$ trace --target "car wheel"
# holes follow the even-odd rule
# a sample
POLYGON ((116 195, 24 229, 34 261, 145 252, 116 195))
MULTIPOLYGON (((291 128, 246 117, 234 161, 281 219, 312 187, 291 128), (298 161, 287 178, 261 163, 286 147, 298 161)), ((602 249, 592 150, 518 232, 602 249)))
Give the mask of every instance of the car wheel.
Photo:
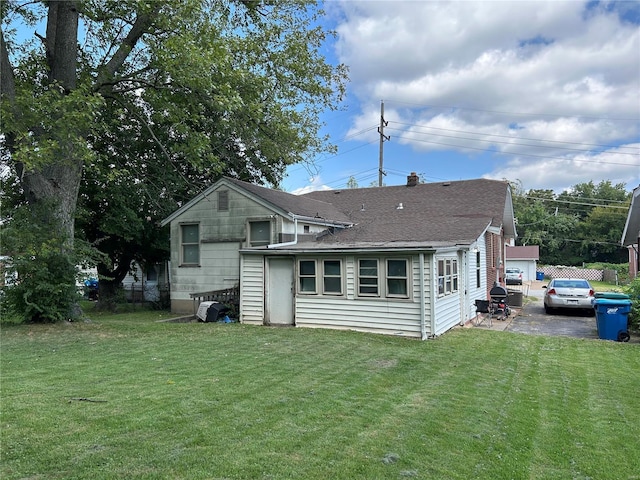
POLYGON ((545 313, 550 314, 552 314, 553 309, 547 305, 545 303, 544 307, 545 313))

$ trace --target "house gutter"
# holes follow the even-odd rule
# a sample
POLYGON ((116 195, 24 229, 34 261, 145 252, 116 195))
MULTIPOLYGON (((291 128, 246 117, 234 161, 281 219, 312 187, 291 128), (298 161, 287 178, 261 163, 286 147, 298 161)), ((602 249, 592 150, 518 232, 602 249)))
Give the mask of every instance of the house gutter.
POLYGON ((271 244, 267 245, 267 249, 279 247, 289 246, 296 245, 298 242, 298 217, 295 215, 291 213, 288 214, 293 218, 294 226, 294 240, 292 241, 273 244, 271 244))
POLYGON ((420 289, 420 322, 421 340, 427 340, 426 329, 426 297, 424 289, 425 281, 424 258, 424 253, 421 252, 419 255, 419 279, 421 288, 420 289))

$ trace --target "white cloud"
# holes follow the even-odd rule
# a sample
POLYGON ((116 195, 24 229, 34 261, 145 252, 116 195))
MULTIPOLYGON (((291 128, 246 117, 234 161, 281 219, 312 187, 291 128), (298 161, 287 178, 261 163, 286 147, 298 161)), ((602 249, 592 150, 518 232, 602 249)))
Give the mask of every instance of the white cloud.
POLYGON ((521 180, 526 184, 526 188, 551 189, 558 191, 565 190, 576 184, 592 180, 596 183, 603 179, 610 180, 613 184, 624 183, 622 184, 640 185, 640 170, 636 157, 628 154, 632 152, 640 152, 640 143, 635 143, 612 148, 595 154, 587 154, 569 155, 563 158, 531 159, 523 157, 515 158, 509 161, 502 167, 486 175, 487 178, 521 180))
POLYGON ((308 193, 314 191, 331 190, 331 187, 324 185, 321 176, 317 176, 309 178, 309 185, 304 187, 293 190, 291 193, 295 195, 300 195, 308 193))
POLYGON ((528 181, 542 189, 544 184, 577 183, 595 178, 640 180, 640 148, 635 150, 636 156, 624 155, 614 146, 639 142, 640 94, 640 4, 591 3, 574 1, 447 2, 433 1, 345 1, 338 4, 341 8, 336 47, 340 60, 350 66, 350 93, 360 101, 361 110, 354 118, 350 134, 367 131, 360 139, 374 142, 379 133, 370 127, 379 123, 379 100, 385 100, 385 117, 389 122, 390 134, 415 151, 450 150, 468 153, 488 148, 505 155, 504 167, 490 176, 526 175, 528 181), (623 8, 636 9, 634 23, 623 18, 623 8), (528 157, 524 154, 567 159, 528 157))

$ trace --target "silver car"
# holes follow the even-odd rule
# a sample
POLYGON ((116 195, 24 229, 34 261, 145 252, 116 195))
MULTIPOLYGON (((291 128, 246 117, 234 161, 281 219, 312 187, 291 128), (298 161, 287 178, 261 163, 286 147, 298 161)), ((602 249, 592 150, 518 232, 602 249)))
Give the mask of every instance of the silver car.
POLYGON ((560 278, 555 278, 545 287, 544 304, 545 312, 550 313, 555 309, 581 309, 586 310, 593 314, 594 312, 592 304, 595 295, 595 291, 587 280, 580 279, 560 278))
POLYGON ((508 267, 505 272, 505 282, 507 285, 514 284, 518 285, 522 285, 523 273, 521 269, 508 267))

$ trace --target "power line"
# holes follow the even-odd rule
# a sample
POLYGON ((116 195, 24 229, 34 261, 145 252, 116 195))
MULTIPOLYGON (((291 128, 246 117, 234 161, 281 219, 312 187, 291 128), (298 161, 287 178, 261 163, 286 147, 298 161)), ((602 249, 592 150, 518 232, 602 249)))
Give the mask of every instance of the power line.
MULTIPOLYGON (((611 165, 632 166, 636 166, 635 163, 614 162, 601 160, 590 160, 570 158, 566 158, 551 156, 532 154, 517 152, 513 153, 507 152, 494 152, 502 155, 525 156, 539 158, 553 159, 563 161, 577 161, 587 163, 606 164, 611 165)), ((413 141, 424 143, 447 146, 463 149, 468 149, 489 152, 493 151, 491 149, 475 147, 465 145, 464 146, 418 139, 413 139, 413 141)), ((636 164, 640 167, 640 163, 636 164)))
MULTIPOLYGON (((392 121, 389 123, 414 127, 467 134, 474 135, 481 135, 502 138, 508 138, 514 140, 526 140, 550 143, 559 143, 564 144, 589 146, 601 148, 615 148, 634 149, 638 151, 637 153, 629 152, 616 152, 620 154, 633 155, 640 155, 640 148, 636 147, 618 146, 613 145, 597 144, 552 140, 524 137, 515 137, 507 135, 495 134, 480 132, 474 132, 421 125, 392 121)), ((568 147, 523 144, 510 142, 502 142, 490 140, 468 138, 468 140, 481 141, 491 141, 495 143, 505 143, 511 145, 519 145, 546 148, 556 148, 586 152, 590 152, 592 150, 575 149, 568 147)), ((440 135, 449 138, 466 138, 462 137, 440 135)), ((434 135, 429 133, 424 133, 428 135, 434 135)))
POLYGON ((522 198, 544 201, 548 201, 558 203, 571 204, 589 206, 607 208, 611 208, 628 210, 628 205, 612 205, 591 203, 563 200, 552 199, 541 197, 536 197, 526 196, 522 198))
POLYGON ((604 117, 585 115, 581 115, 558 113, 539 113, 517 112, 513 112, 493 110, 456 106, 428 104, 421 104, 413 102, 400 101, 391 99, 390 101, 395 103, 428 108, 436 108, 452 110, 459 110, 474 111, 507 115, 521 116, 542 117, 559 117, 578 118, 602 120, 606 120, 625 121, 636 122, 640 121, 640 118, 608 117, 610 116, 604 117))

